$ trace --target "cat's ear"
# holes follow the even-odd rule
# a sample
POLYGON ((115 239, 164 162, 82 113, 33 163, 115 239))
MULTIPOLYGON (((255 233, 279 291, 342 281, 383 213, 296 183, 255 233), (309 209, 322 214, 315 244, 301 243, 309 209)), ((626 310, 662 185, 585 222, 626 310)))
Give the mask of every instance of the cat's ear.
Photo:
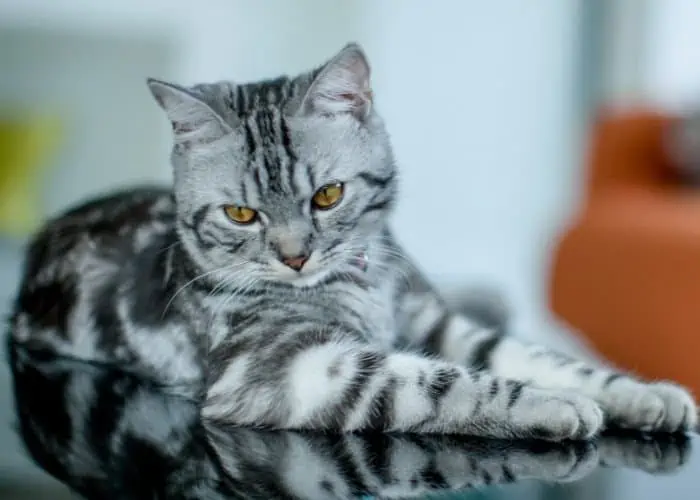
POLYGON ((349 113, 361 120, 365 119, 369 115, 372 104, 372 93, 370 85, 370 66, 362 48, 358 44, 352 43, 347 45, 334 57, 322 67, 310 86, 302 102, 301 109, 302 114, 311 114, 316 113, 330 115, 349 113))
POLYGON ((229 133, 231 128, 210 106, 188 89, 166 82, 149 78, 147 84, 156 101, 166 113, 171 124, 177 142, 205 144, 216 140, 229 133))

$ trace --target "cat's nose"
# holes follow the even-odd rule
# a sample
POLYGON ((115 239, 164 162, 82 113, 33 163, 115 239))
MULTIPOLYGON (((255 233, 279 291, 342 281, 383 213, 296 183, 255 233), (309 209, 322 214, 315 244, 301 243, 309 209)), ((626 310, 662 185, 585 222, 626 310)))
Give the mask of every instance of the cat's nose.
POLYGON ((299 255, 294 257, 289 257, 283 256, 281 259, 284 264, 293 269, 299 272, 307 261, 308 261, 309 255, 299 255))

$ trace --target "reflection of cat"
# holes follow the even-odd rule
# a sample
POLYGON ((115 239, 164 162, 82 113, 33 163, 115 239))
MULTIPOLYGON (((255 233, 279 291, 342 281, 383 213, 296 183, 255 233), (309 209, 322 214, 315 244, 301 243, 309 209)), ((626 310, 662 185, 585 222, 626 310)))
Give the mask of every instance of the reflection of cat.
POLYGON ((196 405, 180 396, 169 394, 122 372, 54 358, 37 358, 27 351, 13 347, 11 357, 20 433, 33 459, 48 472, 88 498, 190 498, 263 498, 351 498, 369 494, 380 498, 420 496, 426 493, 474 488, 529 479, 557 482, 575 481, 592 471, 599 462, 616 467, 639 467, 650 472, 678 470, 690 451, 686 437, 641 440, 636 437, 603 436, 594 443, 540 443, 487 441, 454 436, 337 435, 258 430, 200 424, 196 405))
MULTIPOLYGON (((389 216, 396 201, 398 173, 385 127, 373 104, 368 61, 359 46, 350 45, 320 68, 296 77, 238 85, 226 81, 187 88, 152 80, 149 87, 174 127, 174 192, 140 189, 90 202, 49 223, 29 248, 25 275, 12 321, 12 337, 17 341, 85 359, 113 362, 168 383, 206 378, 206 397, 202 412, 206 418, 229 423, 289 429, 347 431, 366 430, 455 433, 504 438, 585 439, 597 434, 604 420, 627 428, 673 432, 686 430, 696 424, 695 402, 685 390, 667 382, 647 384, 604 367, 594 367, 541 346, 523 344, 497 328, 483 327, 484 315, 454 313, 403 251, 389 229, 389 216)), ((459 225, 459 214, 441 213, 439 200, 420 199, 422 208, 459 225)), ((447 179, 438 179, 447 195, 460 195, 447 179)))

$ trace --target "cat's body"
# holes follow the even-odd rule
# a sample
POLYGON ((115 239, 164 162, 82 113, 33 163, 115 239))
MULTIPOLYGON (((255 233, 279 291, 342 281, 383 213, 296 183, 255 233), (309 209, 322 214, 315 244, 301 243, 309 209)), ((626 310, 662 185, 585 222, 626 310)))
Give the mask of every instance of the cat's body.
POLYGON ((13 339, 77 357, 113 362, 168 383, 201 382, 207 391, 202 411, 205 418, 239 424, 285 428, 348 431, 368 429, 438 433, 449 432, 504 437, 587 438, 600 430, 604 413, 610 423, 647 430, 684 431, 696 425, 695 402, 684 390, 666 382, 648 385, 605 368, 595 368, 542 347, 524 345, 496 330, 450 310, 394 240, 387 222, 396 197, 396 171, 387 134, 372 105, 367 61, 358 46, 349 46, 322 68, 299 77, 238 86, 225 82, 186 89, 151 80, 150 88, 174 125, 174 193, 140 190, 96 201, 48 224, 30 247, 27 269, 12 323, 13 339))
POLYGON ((54 357, 32 356, 31 350, 10 349, 18 432, 30 457, 44 470, 86 498, 103 500, 118 499, 281 499, 424 498, 427 494, 469 489, 532 479, 549 483, 575 481, 591 473, 598 465, 639 469, 652 473, 677 472, 687 462, 692 450, 690 439, 604 435, 594 444, 577 442, 549 443, 526 441, 497 441, 451 436, 311 433, 261 430, 228 426, 202 425, 197 405, 188 399, 164 392, 141 379, 118 371, 54 357))

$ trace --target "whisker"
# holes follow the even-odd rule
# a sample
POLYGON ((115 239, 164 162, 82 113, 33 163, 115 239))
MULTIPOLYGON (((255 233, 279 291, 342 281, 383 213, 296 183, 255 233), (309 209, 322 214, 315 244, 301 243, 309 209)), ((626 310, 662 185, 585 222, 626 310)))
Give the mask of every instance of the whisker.
POLYGON ((169 300, 164 309, 162 316, 163 317, 174 300, 180 293, 195 282, 208 276, 214 273, 223 271, 233 266, 224 266, 201 274, 190 280, 177 290, 169 300))

